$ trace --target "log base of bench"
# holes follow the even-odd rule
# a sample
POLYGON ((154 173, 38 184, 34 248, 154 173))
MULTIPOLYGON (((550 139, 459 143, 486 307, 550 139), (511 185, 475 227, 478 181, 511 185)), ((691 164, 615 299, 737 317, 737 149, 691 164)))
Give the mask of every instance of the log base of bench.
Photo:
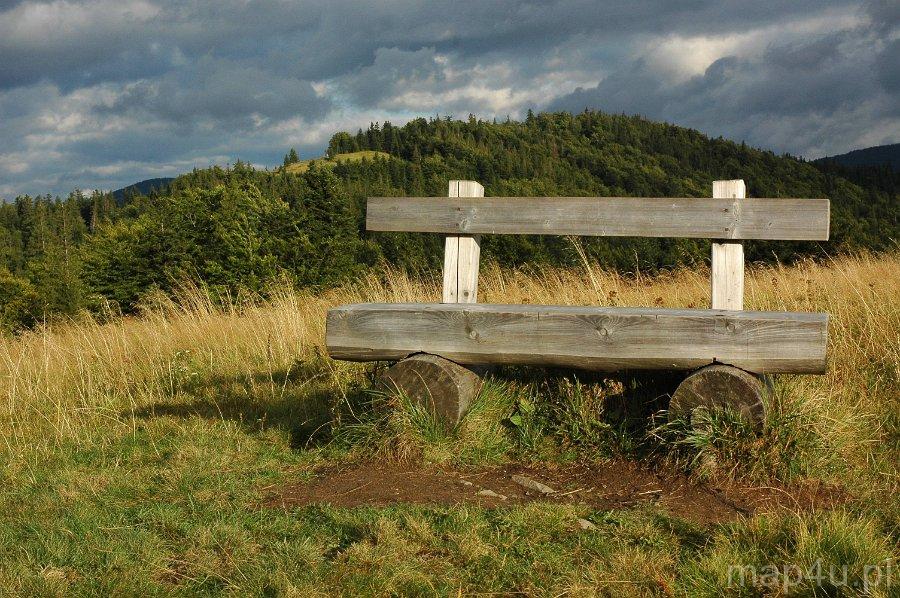
POLYGON ((420 353, 398 362, 382 375, 380 383, 388 392, 395 392, 430 410, 450 428, 459 423, 481 388, 482 380, 478 374, 467 368, 446 359, 433 355, 420 353))
POLYGON ((755 428, 759 428, 763 423, 765 415, 764 399, 770 390, 769 385, 758 377, 748 372, 732 366, 720 364, 714 364, 700 369, 689 375, 678 387, 672 396, 669 408, 670 417, 682 417, 690 419, 697 409, 717 410, 727 408, 737 413, 755 428))

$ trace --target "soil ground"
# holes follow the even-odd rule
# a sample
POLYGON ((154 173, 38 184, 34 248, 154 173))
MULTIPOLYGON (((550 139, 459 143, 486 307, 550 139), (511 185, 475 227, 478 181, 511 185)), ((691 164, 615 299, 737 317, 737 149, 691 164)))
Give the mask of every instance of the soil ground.
POLYGON ((271 493, 265 503, 267 507, 286 508, 316 504, 328 504, 341 507, 384 506, 401 503, 435 505, 476 504, 490 508, 538 501, 583 504, 597 510, 627 509, 654 502, 673 515, 700 523, 713 524, 756 513, 781 509, 804 511, 830 508, 844 502, 844 493, 835 487, 820 483, 807 483, 791 486, 756 486, 731 483, 697 482, 684 475, 657 471, 633 462, 616 462, 589 465, 571 464, 547 468, 518 464, 468 470, 434 466, 368 462, 323 469, 310 481, 289 484, 271 493), (546 485, 556 492, 548 494, 528 489, 513 480, 513 476, 522 476, 546 485))

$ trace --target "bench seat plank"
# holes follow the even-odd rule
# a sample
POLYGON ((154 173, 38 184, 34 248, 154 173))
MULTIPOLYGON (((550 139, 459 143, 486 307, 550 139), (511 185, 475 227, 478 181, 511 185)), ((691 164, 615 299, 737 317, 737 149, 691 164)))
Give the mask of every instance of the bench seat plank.
POLYGON ((828 240, 830 201, 826 199, 657 198, 525 197, 444 198, 432 197, 376 197, 367 199, 367 229, 373 231, 428 232, 452 234, 542 234, 588 236, 678 237, 740 240, 749 239, 784 240, 828 240))
POLYGON ((686 309, 616 308, 521 305, 415 303, 411 304, 354 304, 334 308, 328 312, 326 340, 328 351, 333 358, 354 361, 400 360, 419 352, 435 354, 462 364, 511 364, 565 367, 603 371, 630 369, 694 369, 717 361, 759 373, 824 373, 826 365, 827 314, 686 309))

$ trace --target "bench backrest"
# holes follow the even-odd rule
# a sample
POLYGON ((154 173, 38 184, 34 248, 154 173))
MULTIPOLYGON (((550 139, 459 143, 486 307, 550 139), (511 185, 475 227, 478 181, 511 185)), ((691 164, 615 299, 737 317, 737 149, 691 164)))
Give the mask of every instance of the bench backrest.
POLYGON ((828 199, 746 198, 744 180, 714 181, 711 198, 484 197, 483 187, 475 181, 450 181, 448 197, 384 197, 368 198, 367 229, 377 231, 431 232, 446 233, 443 303, 475 303, 477 299, 478 264, 480 255, 480 234, 546 234, 563 235, 712 238, 712 308, 742 310, 744 261, 742 240, 827 240, 829 236, 830 206, 828 199))

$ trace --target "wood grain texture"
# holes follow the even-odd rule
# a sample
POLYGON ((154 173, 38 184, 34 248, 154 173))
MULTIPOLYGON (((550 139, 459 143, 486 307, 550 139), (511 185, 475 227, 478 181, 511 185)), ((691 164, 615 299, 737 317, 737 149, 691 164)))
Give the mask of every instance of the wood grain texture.
MULTIPOLYGON (((448 235, 445 240, 445 253, 443 279, 442 302, 447 303, 476 303, 480 255, 480 235, 448 235)), ((450 198, 459 197, 484 197, 484 187, 475 181, 451 180, 449 184, 448 194, 450 198)))
POLYGON ((829 201, 825 199, 773 199, 657 198, 489 197, 485 198, 379 197, 368 199, 367 228, 374 231, 432 232, 452 234, 543 234, 566 235, 709 238, 714 239, 827 240, 829 232, 829 201))
POLYGON ((593 370, 648 369, 694 369, 717 361, 760 373, 792 372, 799 373, 824 373, 828 314, 700 310, 465 304, 356 304, 330 309, 327 319, 327 348, 333 358, 356 361, 399 360, 418 352, 436 354, 461 364, 513 364, 569 367, 593 370))
POLYGON ((385 371, 379 379, 380 386, 390 393, 397 393, 435 413, 443 422, 450 429, 460 421, 479 392, 482 384, 480 376, 465 367, 438 356, 426 354, 417 354, 401 361, 385 371))
MULTIPOLYGON (((678 417, 690 419, 697 409, 716 410, 727 408, 740 415, 755 428, 759 428, 766 417, 765 398, 769 390, 766 384, 756 376, 733 366, 717 364, 702 368, 686 377, 672 395, 668 410, 669 419, 678 417)), ((702 422, 693 421, 695 425, 702 422)))
MULTIPOLYGON (((713 309, 741 310, 743 306, 744 282, 744 249, 741 241, 728 241, 724 242, 713 242, 711 248, 711 305, 713 309)), ((722 180, 713 182, 712 193, 713 198, 724 199, 742 199, 746 197, 746 188, 743 180, 722 180)))

